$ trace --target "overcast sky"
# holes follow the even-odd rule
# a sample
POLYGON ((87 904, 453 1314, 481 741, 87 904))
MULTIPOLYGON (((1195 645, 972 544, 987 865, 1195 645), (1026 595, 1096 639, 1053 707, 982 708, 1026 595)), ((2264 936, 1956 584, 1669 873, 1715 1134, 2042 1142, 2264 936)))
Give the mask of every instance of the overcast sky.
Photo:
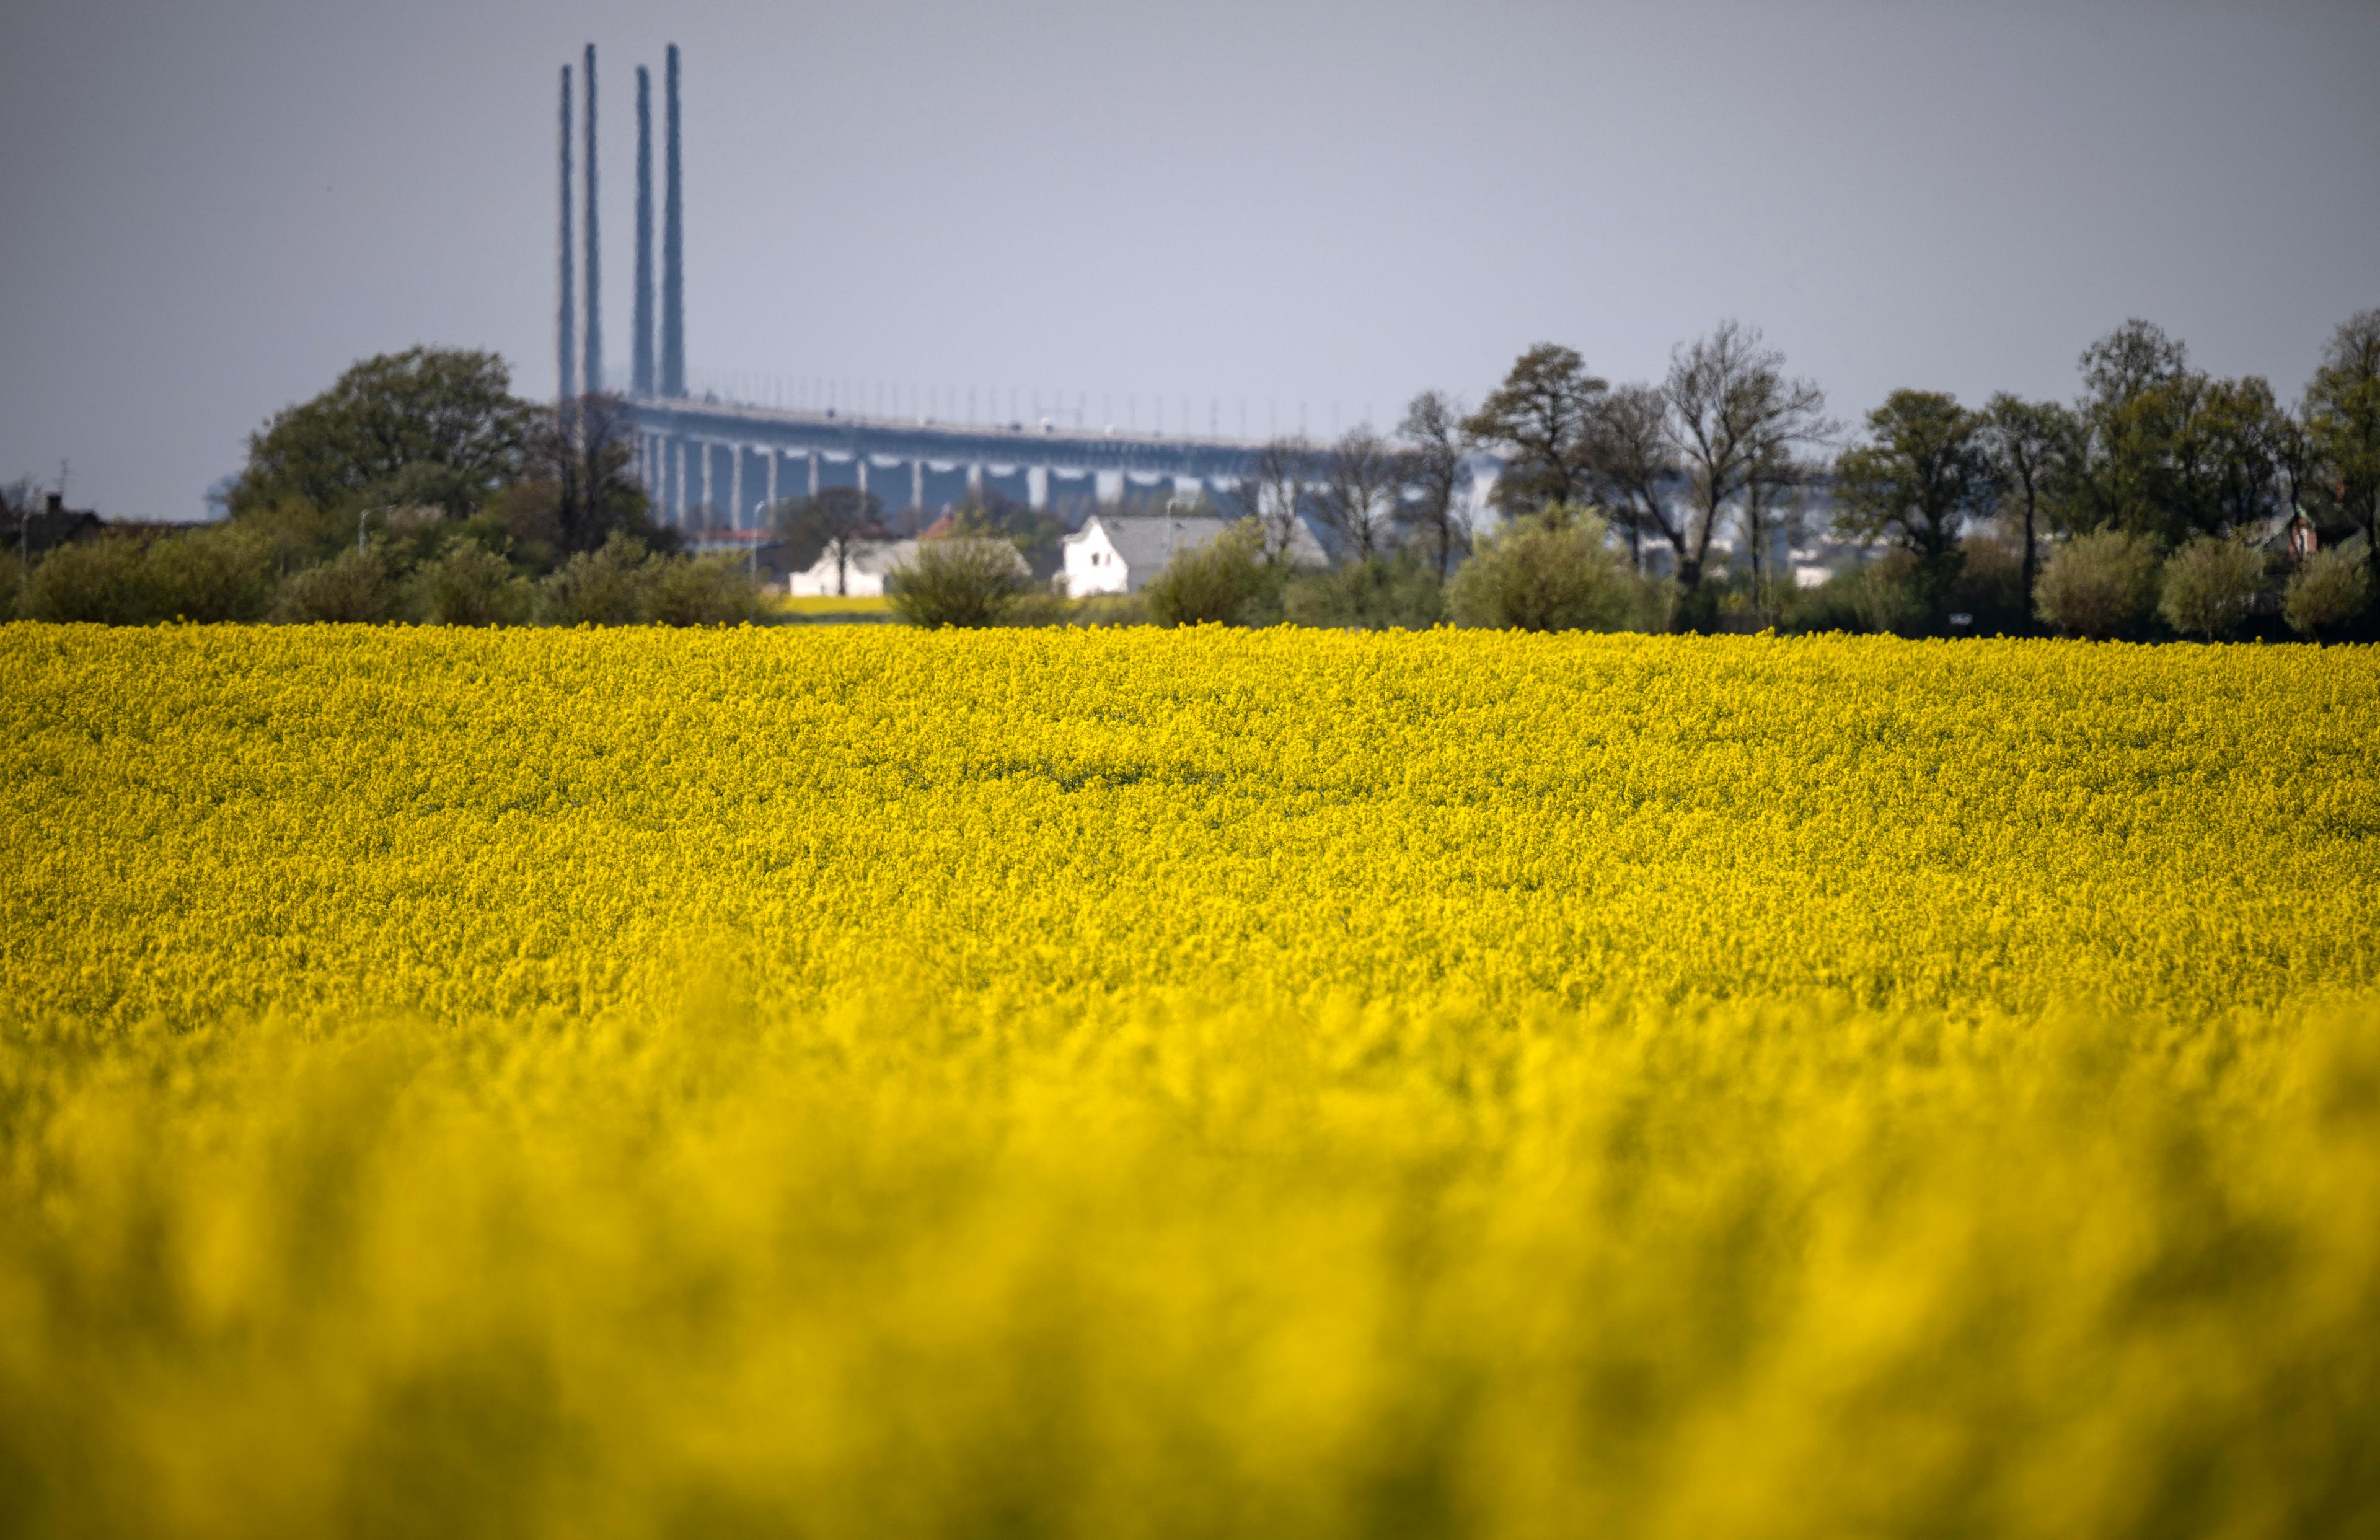
POLYGON ((1155 406, 1250 429, 1380 420, 1427 385, 1479 396, 1529 343, 1561 340, 1614 380, 1656 376, 1675 342, 1730 315, 1756 324, 1852 418, 1896 386, 2070 396, 2078 350, 2133 313, 2181 334, 2204 368, 2265 374, 2293 397, 2336 322, 2380 301, 2380 4, 1435 4, 1216 3, 533 5, 12 0, 0 22, 0 477, 72 467, 71 501, 125 516, 196 516, 206 486, 241 463, 244 434, 362 356, 425 342, 499 349, 525 394, 553 388, 555 72, 590 40, 601 48, 607 346, 615 380, 628 368, 636 66, 684 49, 689 369, 1044 393, 1151 426, 1155 406))

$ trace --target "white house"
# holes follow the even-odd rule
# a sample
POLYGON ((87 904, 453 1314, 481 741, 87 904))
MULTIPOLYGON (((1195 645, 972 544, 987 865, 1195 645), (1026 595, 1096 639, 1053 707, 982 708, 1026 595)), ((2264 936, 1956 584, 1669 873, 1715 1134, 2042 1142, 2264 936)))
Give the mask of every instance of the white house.
POLYGON ((884 594, 886 576, 907 563, 917 548, 915 539, 893 541, 856 541, 852 544, 839 581, 835 553, 830 546, 808 569, 788 575, 787 592, 795 597, 819 597, 843 594, 854 597, 877 597, 884 594))
MULTIPOLYGON (((1232 527, 1231 520, 1212 516, 1164 515, 1135 517, 1096 513, 1062 541, 1062 580, 1068 596, 1139 592, 1177 553, 1202 549, 1232 527)), ((1322 564, 1327 558, 1302 518, 1295 524, 1290 556, 1298 564, 1322 564)))

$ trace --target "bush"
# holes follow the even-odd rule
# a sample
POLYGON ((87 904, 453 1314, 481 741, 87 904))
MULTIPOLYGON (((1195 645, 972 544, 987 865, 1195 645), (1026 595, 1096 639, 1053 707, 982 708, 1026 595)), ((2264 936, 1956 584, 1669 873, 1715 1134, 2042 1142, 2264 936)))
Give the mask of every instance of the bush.
POLYGON ((1536 631, 1618 630, 1632 619, 1638 600, 1617 552, 1609 548, 1604 523, 1589 515, 1557 516, 1550 513, 1516 517, 1497 532, 1479 537, 1473 554, 1456 573, 1448 589, 1447 613, 1458 625, 1536 631))
POLYGON ((0 622, 18 618, 19 606, 27 576, 21 558, 12 553, 0 553, 0 622))
POLYGON ((455 542, 443 555, 418 569, 408 585, 413 613, 431 624, 471 625, 516 624, 527 620, 535 600, 528 583, 515 574, 507 560, 474 541, 455 542))
POLYGON ((2053 550, 2035 585, 2035 608, 2042 621, 2068 635, 2104 639, 2133 631, 2146 620, 2156 600, 2156 556, 2154 545, 2144 537, 2112 528, 2105 528, 2070 540, 2053 550))
POLYGON ((255 531, 228 525, 207 527, 152 541, 145 553, 151 596, 161 618, 177 618, 195 623, 230 623, 261 621, 271 609, 276 588, 268 541, 255 531))
POLYGON ((1929 627, 1930 618, 1925 600, 1923 576, 1917 557, 1904 547, 1894 546, 1857 571, 1852 582, 1854 607, 1859 616, 1861 630, 1906 637, 1923 636, 1929 627))
POLYGON ((20 612, 26 619, 59 623, 147 624, 160 618, 151 573, 139 542, 124 535, 107 532, 93 540, 58 547, 46 554, 32 570, 20 600, 20 612))
POLYGON ((919 541, 909 562, 887 575, 887 591, 892 610, 907 624, 928 627, 979 627, 1002 623, 1008 611, 1032 588, 1029 571, 1012 543, 988 535, 962 534, 919 541))
POLYGON ((1243 520, 1204 546, 1178 552, 1144 590, 1148 618, 1157 625, 1171 626, 1201 624, 1245 624, 1254 623, 1276 599, 1276 575, 1263 561, 1263 532, 1254 520, 1243 520))
POLYGON ((646 598, 646 618, 659 624, 678 626, 740 624, 754 621, 761 610, 759 586, 733 556, 661 559, 649 564, 651 580, 646 598))
POLYGON ((1327 628, 1425 629, 1439 623, 1444 612, 1446 590, 1433 571, 1407 556, 1390 556, 1327 570, 1292 573, 1284 582, 1281 598, 1283 619, 1293 624, 1327 628))
POLYGON ((347 550, 325 564, 292 574, 282 583, 273 611, 275 619, 290 623, 334 624, 370 624, 392 621, 399 616, 401 594, 380 552, 347 550))
POLYGON ((1780 606, 1779 629, 1792 634, 1856 633, 1869 629, 1863 606, 1866 568, 1831 575, 1820 584, 1808 588, 1797 588, 1783 597, 1780 606))
POLYGON ((1992 635, 2030 630, 2031 611, 2024 587, 2023 556, 2021 542, 1985 536, 1961 540, 1960 570, 1949 589, 1949 610, 1972 616, 1971 627, 1952 630, 1952 635, 1992 635))
POLYGON ((644 546, 627 536, 614 533, 598 551, 578 552, 539 586, 537 609, 540 618, 551 624, 607 625, 635 624, 645 617, 648 593, 654 575, 644 546))
POLYGON ((2202 535, 2191 540, 2165 563, 2158 611, 2178 634, 2198 636, 2210 642, 2233 633, 2245 620, 2265 581, 2262 557, 2240 541, 2202 535))
POLYGON ((2369 572, 2361 553, 2332 547, 2311 554, 2288 582, 2282 603, 2282 615, 2293 631, 2320 642, 2353 624, 2371 601, 2369 572))

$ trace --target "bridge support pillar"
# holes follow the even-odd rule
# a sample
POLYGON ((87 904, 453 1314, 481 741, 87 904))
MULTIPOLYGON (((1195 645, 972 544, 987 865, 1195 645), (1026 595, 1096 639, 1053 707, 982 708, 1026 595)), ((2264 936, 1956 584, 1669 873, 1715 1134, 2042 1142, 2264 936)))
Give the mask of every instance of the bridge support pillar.
POLYGON ((966 470, 966 484, 970 498, 979 502, 983 491, 984 467, 981 462, 968 464, 966 470))
POLYGON ((924 482, 925 464, 923 458, 916 458, 911 461, 911 506, 922 508, 924 504, 924 482))
POLYGON ((747 512, 744 503, 745 464, 747 455, 747 447, 739 442, 727 446, 731 455, 730 490, 731 507, 727 527, 733 531, 745 529, 747 512))
POLYGON ((863 501, 868 493, 868 456, 865 450, 857 450, 853 456, 855 467, 857 490, 863 501))
POLYGON ((1049 490, 1051 472, 1047 466, 1027 467, 1026 474, 1028 505, 1036 511, 1046 511, 1049 506, 1049 490))
MULTIPOLYGON (((768 458, 766 490, 767 506, 772 510, 779 500, 779 473, 782 453, 772 445, 767 450, 768 458)), ((756 529, 760 521, 756 518, 756 529)))
POLYGON ((820 488, 820 455, 814 448, 809 453, 808 458, 808 495, 814 499, 819 495, 820 488))
POLYGON ((674 527, 681 526, 685 523, 687 482, 686 444, 682 439, 674 443, 674 470, 670 521, 674 527))
POLYGON ((698 441, 698 447, 700 457, 700 501, 707 519, 715 516, 713 484, 712 446, 709 441, 698 441))

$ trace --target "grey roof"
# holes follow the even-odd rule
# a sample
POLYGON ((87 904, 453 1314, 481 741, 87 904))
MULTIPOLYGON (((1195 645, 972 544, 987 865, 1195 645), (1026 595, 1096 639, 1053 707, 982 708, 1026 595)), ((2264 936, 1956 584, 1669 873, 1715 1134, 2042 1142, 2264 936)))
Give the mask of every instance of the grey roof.
POLYGON ((1178 551, 1198 549, 1217 539, 1231 527, 1224 519, 1198 516, 1116 516, 1094 515, 1128 568, 1147 566, 1162 568, 1178 551))

